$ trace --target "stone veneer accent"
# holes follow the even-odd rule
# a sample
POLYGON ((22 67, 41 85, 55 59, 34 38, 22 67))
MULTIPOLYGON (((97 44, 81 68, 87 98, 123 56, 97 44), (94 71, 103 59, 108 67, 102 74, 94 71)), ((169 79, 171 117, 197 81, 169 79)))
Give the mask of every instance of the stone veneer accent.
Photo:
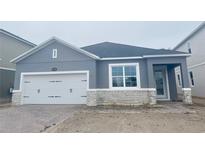
POLYGON ((135 90, 137 89, 124 90, 102 89, 91 89, 87 91, 87 104, 88 106, 105 105, 137 105, 152 104, 156 104, 156 91, 155 89, 143 88, 135 90))
POLYGON ((12 96, 12 105, 21 105, 21 91, 13 91, 12 96))
POLYGON ((183 96, 183 102, 186 104, 192 104, 192 99, 191 88, 182 88, 183 96))

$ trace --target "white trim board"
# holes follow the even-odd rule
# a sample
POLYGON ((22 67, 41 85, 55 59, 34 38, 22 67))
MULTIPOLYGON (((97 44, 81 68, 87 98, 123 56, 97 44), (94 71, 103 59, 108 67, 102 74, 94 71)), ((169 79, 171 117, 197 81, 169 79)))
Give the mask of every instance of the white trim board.
POLYGON ((3 67, 0 67, 0 69, 4 70, 15 71, 17 70, 15 69, 3 67))
POLYGON ((96 59, 100 59, 99 57, 84 50, 80 48, 75 47, 75 46, 68 43, 56 37, 53 37, 35 47, 20 55, 10 61, 12 63, 16 63, 27 57, 32 54, 43 48, 52 43, 56 41, 74 50, 86 55, 91 58, 96 59))
POLYGON ((188 66, 188 70, 189 69, 195 68, 200 66, 205 65, 205 62, 204 62, 190 66, 188 66))
POLYGON ((191 54, 167 54, 165 55, 146 55, 142 56, 130 57, 113 57, 101 58, 98 60, 122 60, 137 59, 149 58, 153 58, 168 57, 181 57, 185 56, 186 57, 191 56, 191 54))
POLYGON ((2 29, 0 29, 0 33, 4 34, 13 38, 17 40, 25 43, 31 45, 29 46, 34 46, 32 47, 37 46, 31 42, 28 41, 22 38, 20 38, 20 37, 13 34, 2 29))
POLYGON ((115 89, 111 88, 113 89, 106 88, 108 89, 88 89, 88 91, 124 91, 122 90, 129 91, 156 91, 156 89, 154 88, 127 88, 129 87, 125 88, 121 87, 122 88, 115 89))
POLYGON ((16 63, 20 61, 25 58, 41 49, 50 44, 54 42, 55 41, 59 42, 63 44, 68 47, 72 48, 72 49, 88 56, 94 59, 99 60, 115 60, 132 59, 138 59, 149 58, 166 57, 170 57, 191 56, 191 54, 174 54, 158 55, 146 55, 142 56, 126 57, 114 57, 100 58, 100 57, 85 50, 74 46, 58 38, 54 37, 51 38, 35 47, 20 55, 10 61, 12 63, 16 63))

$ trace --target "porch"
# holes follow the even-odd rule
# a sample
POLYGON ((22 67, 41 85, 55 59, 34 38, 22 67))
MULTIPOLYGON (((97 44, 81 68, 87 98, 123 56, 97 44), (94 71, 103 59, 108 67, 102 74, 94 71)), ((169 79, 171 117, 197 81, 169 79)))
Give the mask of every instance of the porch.
POLYGON ((188 77, 188 73, 187 69, 186 58, 180 58, 176 57, 174 58, 164 58, 160 60, 152 59, 148 59, 147 65, 148 69, 148 87, 151 88, 155 88, 156 90, 156 99, 158 102, 161 101, 169 101, 173 102, 182 101, 187 104, 192 104, 191 90, 188 77), (181 86, 182 94, 182 98, 178 97, 177 90, 177 84, 176 80, 175 71, 176 68, 180 68, 181 76, 180 82, 181 86))

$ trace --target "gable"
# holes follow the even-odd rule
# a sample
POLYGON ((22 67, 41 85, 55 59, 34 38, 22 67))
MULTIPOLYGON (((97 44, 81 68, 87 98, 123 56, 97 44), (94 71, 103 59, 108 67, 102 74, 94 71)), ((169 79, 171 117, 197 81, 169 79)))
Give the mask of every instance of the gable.
POLYGON ((69 47, 57 41, 53 41, 53 42, 40 49, 32 54, 31 54, 27 57, 18 62, 19 63, 43 63, 60 62, 77 61, 93 60, 92 58, 69 47), (53 59, 52 57, 53 51, 53 49, 57 49, 57 58, 53 59))
POLYGON ((32 48, 33 48, 33 46, 29 44, 14 38, 5 34, 0 32, 0 57, 2 60, 0 62, 0 66, 2 67, 15 69, 15 65, 11 63, 10 64, 10 60, 23 53, 27 51, 32 48))

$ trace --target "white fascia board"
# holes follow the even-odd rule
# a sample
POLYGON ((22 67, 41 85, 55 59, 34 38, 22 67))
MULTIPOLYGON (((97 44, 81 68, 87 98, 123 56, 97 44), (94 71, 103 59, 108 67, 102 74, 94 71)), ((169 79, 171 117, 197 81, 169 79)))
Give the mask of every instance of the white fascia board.
POLYGON ((191 54, 168 54, 166 55, 146 55, 142 57, 147 58, 152 58, 165 57, 183 57, 183 56, 187 57, 193 55, 191 54))
POLYGON ((100 58, 100 60, 120 60, 133 59, 142 59, 144 57, 138 56, 136 57, 112 57, 108 58, 110 57, 106 58, 100 58))
POLYGON ((74 50, 84 54, 94 59, 100 59, 99 57, 84 50, 76 47, 62 40, 55 37, 53 37, 35 47, 20 55, 10 61, 12 63, 16 63, 21 60, 25 58, 30 55, 36 51, 37 51, 46 46, 54 41, 60 42, 61 43, 68 47, 73 49, 74 50))
POLYGON ((149 55, 134 57, 112 57, 104 58, 100 58, 100 60, 121 60, 132 59, 136 59, 151 58, 166 57, 181 57, 186 56, 184 57, 191 56, 191 54, 168 54, 166 55, 149 55))
POLYGON ((175 50, 177 49, 182 45, 193 36, 201 29, 205 26, 205 22, 204 21, 195 29, 186 37, 172 49, 175 50))
POLYGON ((16 69, 3 67, 0 67, 0 71, 2 69, 3 70, 16 71, 16 69))
POLYGON ((188 66, 188 69, 192 69, 196 67, 198 67, 204 65, 205 65, 205 62, 201 62, 203 63, 195 64, 197 65, 188 66))
POLYGON ((16 36, 13 34, 13 35, 9 32, 4 31, 6 30, 1 30, 0 28, 0 32, 4 34, 13 38, 15 38, 15 39, 30 45, 34 47, 35 45, 36 47, 36 45, 28 41, 16 36))
POLYGON ((16 63, 23 59, 24 58, 28 56, 37 50, 38 50, 49 44, 49 42, 52 43, 52 38, 48 40, 44 42, 43 42, 37 46, 27 51, 16 57, 9 62, 14 63, 16 63))
POLYGON ((154 88, 130 88, 126 87, 128 88, 114 88, 100 89, 88 89, 88 91, 124 91, 122 90, 131 91, 156 91, 156 89, 154 88))
POLYGON ((71 44, 66 42, 65 41, 55 37, 52 38, 63 44, 75 50, 88 56, 95 59, 99 59, 101 58, 97 56, 86 51, 71 44))

